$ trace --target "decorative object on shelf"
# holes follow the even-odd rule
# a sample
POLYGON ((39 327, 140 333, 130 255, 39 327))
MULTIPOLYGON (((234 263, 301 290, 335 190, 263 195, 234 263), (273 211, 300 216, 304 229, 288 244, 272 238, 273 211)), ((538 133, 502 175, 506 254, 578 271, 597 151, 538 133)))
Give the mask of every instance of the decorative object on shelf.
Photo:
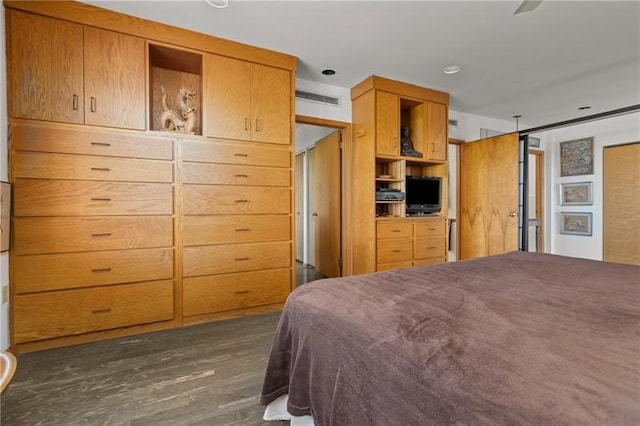
POLYGON ((410 132, 409 127, 405 125, 401 125, 401 156, 417 157, 422 158, 423 154, 415 150, 414 149, 413 144, 409 136, 410 132))
POLYGON ((588 212, 560 212, 560 234, 567 234, 585 236, 592 236, 592 213, 588 212))
POLYGON ((11 201, 11 184, 7 182, 0 182, 0 251, 4 252, 9 250, 10 242, 10 223, 11 201))
POLYGON ((560 143, 560 158, 561 176, 573 176, 578 175, 593 174, 593 137, 589 137, 560 143))
POLYGON ((576 183, 560 183, 560 205, 593 205, 592 185, 593 186, 592 182, 580 182, 576 183))
POLYGON ((195 92, 182 86, 177 96, 178 110, 168 107, 167 102, 167 96, 164 87, 161 87, 162 91, 162 103, 163 111, 160 118, 162 131, 185 133, 186 134, 195 134, 194 130, 196 122, 196 107, 192 105, 195 92))

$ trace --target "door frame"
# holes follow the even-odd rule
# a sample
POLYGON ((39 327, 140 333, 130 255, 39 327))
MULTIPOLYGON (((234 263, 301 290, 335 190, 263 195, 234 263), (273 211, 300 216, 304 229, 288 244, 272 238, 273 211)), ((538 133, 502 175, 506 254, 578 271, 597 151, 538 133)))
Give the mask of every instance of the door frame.
MULTIPOLYGON (((351 160, 351 123, 333 120, 300 115, 295 114, 295 123, 319 126, 341 130, 342 134, 342 151, 340 168, 341 172, 341 198, 340 202, 341 206, 340 210, 341 234, 340 242, 341 276, 351 275, 352 271, 352 251, 350 246, 345 242, 350 241, 351 235, 351 226, 343 219, 352 217, 351 212, 351 206, 349 202, 351 193, 350 191, 351 185, 350 179, 352 167, 351 160)), ((295 226, 295 217, 293 219, 295 226)), ((295 237, 295 228, 293 234, 295 237)))

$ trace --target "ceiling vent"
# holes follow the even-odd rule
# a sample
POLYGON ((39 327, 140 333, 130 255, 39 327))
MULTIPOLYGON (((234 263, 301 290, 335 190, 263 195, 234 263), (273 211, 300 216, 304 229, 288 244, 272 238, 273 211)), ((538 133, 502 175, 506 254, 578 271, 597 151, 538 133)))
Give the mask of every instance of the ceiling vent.
POLYGON ((340 101, 340 97, 336 97, 324 95, 306 91, 300 90, 296 90, 295 93, 296 98, 303 99, 309 101, 317 102, 331 105, 336 106, 340 106, 341 102, 340 101))

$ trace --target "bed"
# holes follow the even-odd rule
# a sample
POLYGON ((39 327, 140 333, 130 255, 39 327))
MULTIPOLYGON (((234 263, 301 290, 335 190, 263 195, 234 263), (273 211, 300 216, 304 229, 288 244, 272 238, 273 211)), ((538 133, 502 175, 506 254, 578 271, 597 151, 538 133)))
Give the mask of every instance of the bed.
POLYGON ((360 425, 531 424, 640 424, 640 267, 537 253, 515 252, 472 260, 311 282, 293 291, 286 303, 275 334, 264 381, 261 399, 262 405, 284 404, 292 416, 310 416, 316 425, 360 425))

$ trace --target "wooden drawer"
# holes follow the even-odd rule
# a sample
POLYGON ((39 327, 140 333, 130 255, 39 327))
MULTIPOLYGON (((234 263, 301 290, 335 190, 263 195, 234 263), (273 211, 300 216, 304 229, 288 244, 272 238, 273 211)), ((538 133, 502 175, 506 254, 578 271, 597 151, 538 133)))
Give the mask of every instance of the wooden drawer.
POLYGON ((419 259, 418 259, 413 262, 415 267, 416 266, 425 266, 437 264, 442 263, 446 262, 445 261, 444 257, 433 257, 435 258, 419 259))
POLYGON ((137 132, 128 132, 111 129, 107 130, 83 126, 63 125, 52 125, 44 123, 30 122, 12 122, 10 128, 10 136, 13 150, 108 156, 173 160, 173 147, 172 140, 137 132))
POLYGON ((216 274, 220 274, 267 269, 285 268, 291 266, 291 244, 287 242, 273 242, 271 243, 255 243, 188 247, 184 247, 183 273, 184 277, 216 274))
POLYGON ((381 263, 403 261, 412 261, 412 238, 403 238, 401 239, 383 239, 377 241, 377 263, 381 263))
POLYGON ((173 179, 173 163, 165 161, 125 158, 62 154, 20 151, 15 151, 13 155, 13 177, 24 178, 64 179, 110 181, 149 182, 164 182, 171 183, 173 179))
POLYGON ((275 270, 259 271, 236 274, 212 275, 199 277, 185 278, 183 282, 183 312, 185 316, 190 316, 284 302, 290 292, 291 286, 291 269, 281 270, 275 270))
POLYGON ((17 255, 73 252, 162 247, 173 246, 173 222, 171 216, 134 216, 132 217, 41 217, 29 218, 21 217, 15 218, 13 232, 14 243, 13 252, 17 255))
POLYGON ((13 342, 18 343, 79 334, 95 331, 173 319, 173 280, 160 281, 87 289, 78 289, 71 291, 63 291, 24 295, 17 295, 14 299, 12 308, 14 313, 14 329, 13 342))
POLYGON ((14 183, 14 215, 19 216, 77 216, 100 215, 126 215, 173 214, 172 185, 163 183, 127 183, 26 179, 16 179, 14 183))
POLYGON ((385 271, 399 268, 408 267, 412 267, 413 263, 410 261, 401 261, 397 262, 377 263, 377 271, 385 271))
POLYGON ((149 281, 173 278, 173 248, 159 248, 157 249, 123 250, 95 252, 19 256, 13 256, 12 270, 13 284, 18 294, 45 291, 144 281, 149 281))
POLYGON ((408 221, 406 222, 377 222, 377 239, 386 238, 412 238, 412 223, 408 221))
POLYGON ((291 230, 290 217, 286 215, 206 215, 202 216, 183 216, 183 246, 236 243, 271 241, 286 241, 291 239, 291 230))
POLYGON ((414 236, 419 237, 445 236, 446 221, 443 219, 441 220, 417 221, 415 223, 414 236))
POLYGON ((182 167, 183 183, 202 184, 254 185, 269 186, 282 186, 286 187, 291 186, 291 173, 289 169, 248 166, 230 165, 203 163, 184 163, 182 167))
POLYGON ((445 258, 445 238, 441 236, 442 237, 436 237, 428 238, 424 237, 414 238, 414 259, 437 258, 445 258))
POLYGON ((239 142, 235 143, 213 142, 209 142, 190 140, 182 140, 182 160, 187 161, 204 162, 230 164, 265 166, 280 167, 287 168, 291 167, 292 155, 290 149, 281 149, 266 147, 262 144, 255 144, 239 142))
POLYGON ((185 215, 193 214, 197 215, 202 214, 288 214, 291 210, 291 192, 290 188, 245 186, 208 185, 184 185, 182 189, 183 197, 183 211, 185 215))

